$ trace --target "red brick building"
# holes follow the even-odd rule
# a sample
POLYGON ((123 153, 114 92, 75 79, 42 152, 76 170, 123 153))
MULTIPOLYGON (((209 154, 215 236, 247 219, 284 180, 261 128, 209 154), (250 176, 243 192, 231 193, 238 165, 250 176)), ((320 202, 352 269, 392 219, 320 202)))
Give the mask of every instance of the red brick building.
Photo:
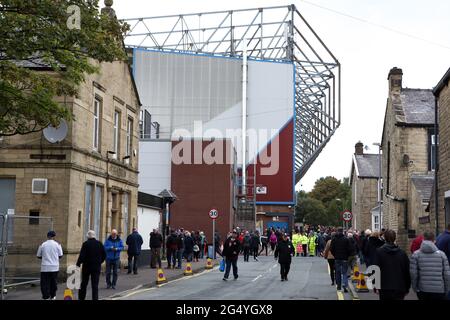
POLYGON ((172 142, 172 159, 179 157, 183 158, 183 164, 172 160, 171 175, 171 189, 177 196, 177 201, 171 205, 169 224, 171 228, 183 228, 190 231, 204 231, 208 241, 212 240, 212 220, 208 215, 209 211, 214 208, 219 211, 219 216, 216 220, 216 228, 222 239, 234 227, 235 195, 234 181, 235 177, 234 156, 235 152, 230 140, 218 140, 212 141, 187 140, 172 142), (214 149, 213 143, 217 148, 212 154, 217 163, 208 163, 204 156, 200 159, 198 150, 195 150, 194 143, 198 143, 197 148, 201 145, 201 150, 203 155, 211 154, 210 150, 214 149))

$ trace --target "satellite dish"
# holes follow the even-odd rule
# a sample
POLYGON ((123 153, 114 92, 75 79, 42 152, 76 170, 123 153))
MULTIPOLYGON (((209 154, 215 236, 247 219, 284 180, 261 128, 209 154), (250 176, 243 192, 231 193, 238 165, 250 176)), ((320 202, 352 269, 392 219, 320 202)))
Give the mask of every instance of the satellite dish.
POLYGON ((68 127, 67 122, 63 119, 61 119, 59 125, 60 126, 54 127, 50 125, 43 130, 43 134, 47 141, 51 143, 55 143, 63 141, 66 137, 68 132, 68 127))

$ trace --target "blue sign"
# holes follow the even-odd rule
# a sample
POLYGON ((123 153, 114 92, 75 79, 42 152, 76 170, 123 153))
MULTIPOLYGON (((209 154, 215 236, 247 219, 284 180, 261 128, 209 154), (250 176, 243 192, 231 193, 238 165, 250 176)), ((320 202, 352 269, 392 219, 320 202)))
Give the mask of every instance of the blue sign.
POLYGON ((283 229, 286 231, 284 232, 289 232, 288 227, 288 222, 287 222, 272 221, 267 223, 267 228, 269 228, 269 229, 273 227, 276 231, 277 228, 283 229))

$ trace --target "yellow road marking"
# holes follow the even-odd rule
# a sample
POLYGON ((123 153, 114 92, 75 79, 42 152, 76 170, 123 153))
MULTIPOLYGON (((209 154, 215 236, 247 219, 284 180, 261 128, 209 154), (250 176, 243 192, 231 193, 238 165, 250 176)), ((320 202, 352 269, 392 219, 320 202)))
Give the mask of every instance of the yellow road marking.
POLYGON ((155 287, 138 290, 132 292, 124 296, 119 297, 115 298, 112 298, 112 300, 120 300, 141 293, 147 292, 164 286, 170 283, 178 282, 179 281, 189 279, 200 276, 201 275, 218 269, 218 267, 212 269, 206 270, 200 273, 193 274, 192 276, 175 279, 159 285, 156 285, 155 287))
POLYGON ((338 300, 345 300, 344 297, 344 296, 341 291, 337 291, 338 300))

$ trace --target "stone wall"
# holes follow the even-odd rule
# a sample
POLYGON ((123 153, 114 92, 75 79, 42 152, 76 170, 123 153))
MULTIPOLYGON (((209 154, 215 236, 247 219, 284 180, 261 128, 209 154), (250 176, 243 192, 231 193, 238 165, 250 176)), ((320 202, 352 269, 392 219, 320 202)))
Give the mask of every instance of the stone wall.
POLYGON ((372 179, 368 178, 356 178, 356 171, 353 172, 352 187, 352 208, 354 228, 359 231, 362 231, 368 229, 372 229, 372 224, 371 209, 378 205, 378 183, 376 178, 372 179))
MULTIPOLYGON (((450 88, 447 81, 447 85, 441 91, 438 100, 439 108, 438 106, 439 118, 439 160, 438 183, 439 205, 439 230, 441 231, 445 229, 446 225, 450 224, 450 216, 445 217, 445 192, 450 190, 450 145, 449 147, 450 139, 450 88)), ((434 197, 433 199, 433 204, 431 207, 433 210, 431 216, 435 225, 435 214, 434 197)))
MULTIPOLYGON (((122 237, 126 237, 137 223, 138 163, 139 115, 140 107, 127 64, 119 62, 101 64, 99 74, 88 75, 80 88, 78 97, 58 97, 58 101, 65 104, 73 113, 73 121, 69 122, 69 130, 67 138, 60 143, 52 144, 46 141, 41 132, 28 135, 5 138, 0 141, 0 177, 16 178, 16 214, 27 215, 33 210, 39 210, 40 217, 53 217, 53 228, 57 234, 57 240, 62 244, 65 255, 61 262, 62 269, 76 261, 80 247, 85 238, 85 189, 87 183, 92 183, 103 187, 100 214, 100 231, 96 238, 104 241, 112 228, 117 228, 122 237), (98 150, 93 149, 94 99, 97 95, 102 101, 100 144, 98 150), (115 109, 121 113, 119 152, 116 160, 109 159, 108 152, 113 150, 113 119, 115 109), (48 178, 48 194, 31 194, 32 178, 48 178), (132 145, 129 163, 124 160, 127 135, 127 122, 129 118, 133 120, 132 145), (129 195, 128 228, 124 228, 124 210, 123 201, 125 192, 129 195), (118 193, 118 202, 116 220, 112 220, 112 193, 118 193)), ((37 227, 28 223, 14 231, 14 247, 8 260, 8 268, 17 270, 28 265, 35 269, 35 255, 40 242, 44 240, 49 227, 37 227)))

